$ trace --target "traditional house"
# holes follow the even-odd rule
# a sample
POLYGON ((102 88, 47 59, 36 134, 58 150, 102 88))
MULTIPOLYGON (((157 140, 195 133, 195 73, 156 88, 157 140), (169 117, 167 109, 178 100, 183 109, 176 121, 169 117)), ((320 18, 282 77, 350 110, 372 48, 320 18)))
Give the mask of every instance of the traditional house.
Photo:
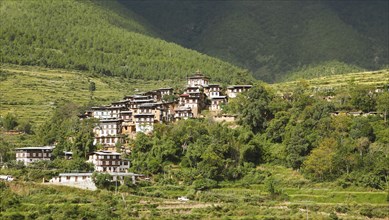
POLYGON ((148 103, 154 103, 154 100, 152 99, 136 99, 132 100, 129 104, 129 109, 133 110, 134 109, 138 109, 140 105, 148 103))
POLYGON ((191 108, 182 106, 180 107, 178 107, 175 111, 174 119, 177 120, 193 118, 193 114, 191 108))
POLYGON ((130 135, 130 134, 135 132, 136 131, 135 124, 133 120, 133 112, 131 111, 121 111, 120 114, 120 118, 122 121, 121 130, 122 128, 121 133, 126 135, 130 135))
POLYGON ((112 118, 111 113, 111 112, 108 108, 108 106, 100 106, 98 107, 91 107, 92 116, 95 118, 100 119, 105 119, 112 118))
POLYGON ((211 104, 209 110, 212 111, 221 111, 221 105, 226 103, 226 96, 216 96, 211 98, 211 104))
POLYGON ((146 96, 149 98, 147 99, 151 99, 155 102, 160 101, 162 100, 162 96, 160 91, 158 90, 151 90, 153 91, 149 91, 139 94, 141 95, 146 96))
POLYGON ((111 105, 113 107, 126 107, 126 105, 128 101, 129 100, 119 100, 121 101, 112 102, 111 105))
POLYGON ((211 78, 204 76, 199 70, 192 76, 187 78, 187 82, 188 86, 194 87, 195 86, 201 86, 203 87, 208 85, 209 83, 209 79, 211 78))
POLYGON ((234 98, 240 93, 248 91, 252 86, 253 85, 235 85, 231 86, 228 86, 227 89, 227 94, 228 98, 234 98))
POLYGON ((204 92, 207 96, 208 98, 219 97, 220 95, 221 89, 219 85, 217 84, 209 84, 208 86, 204 88, 204 92))
POLYGON ((89 160, 87 161, 94 164, 95 171, 100 172, 127 172, 128 169, 130 165, 128 160, 122 160, 121 158, 121 154, 119 153, 108 151, 98 151, 89 155, 89 160))
POLYGON ((154 125, 154 114, 152 113, 136 113, 138 114, 134 114, 134 118, 135 124, 136 132, 148 133, 153 131, 154 125))
POLYGON ((66 160, 70 160, 73 159, 73 152, 69 151, 63 151, 64 155, 64 157, 66 160))
POLYGON ((41 147, 29 147, 19 148, 15 148, 16 154, 16 161, 20 161, 23 162, 26 166, 33 162, 47 160, 51 160, 52 156, 52 152, 55 147, 56 146, 45 146, 41 147))
POLYGON ((173 95, 173 88, 169 88, 171 87, 167 88, 161 88, 157 90, 160 92, 162 99, 164 96, 173 95))
POLYGON ((97 126, 92 130, 95 134, 94 141, 93 145, 100 144, 101 144, 108 147, 113 147, 117 143, 121 141, 122 141, 121 133, 121 129, 122 121, 124 120, 118 119, 103 119, 105 120, 100 120, 98 126, 97 126))
POLYGON ((197 117, 201 111, 203 102, 202 103, 202 99, 199 97, 192 97, 190 96, 185 99, 185 103, 184 106, 188 108, 191 108, 192 112, 194 117, 197 117))

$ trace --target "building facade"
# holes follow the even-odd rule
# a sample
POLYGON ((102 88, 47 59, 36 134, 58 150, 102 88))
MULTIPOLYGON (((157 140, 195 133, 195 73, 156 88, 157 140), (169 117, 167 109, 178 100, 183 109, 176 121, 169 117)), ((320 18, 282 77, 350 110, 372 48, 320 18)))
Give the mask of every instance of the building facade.
POLYGON ((26 166, 32 163, 39 161, 45 161, 51 160, 52 156, 52 152, 55 147, 56 146, 44 146, 42 147, 31 147, 17 148, 15 149, 16 153, 16 161, 18 161, 23 162, 26 166))

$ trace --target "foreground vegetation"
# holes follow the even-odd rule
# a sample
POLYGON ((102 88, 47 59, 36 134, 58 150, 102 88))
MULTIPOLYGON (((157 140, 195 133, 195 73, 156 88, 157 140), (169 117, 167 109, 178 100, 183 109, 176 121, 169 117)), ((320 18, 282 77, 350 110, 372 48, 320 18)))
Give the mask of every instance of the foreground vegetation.
POLYGON ((58 219, 64 218, 77 219, 83 218, 90 219, 124 218, 129 219, 218 219, 222 218, 233 219, 300 219, 308 217, 310 219, 350 219, 383 218, 387 217, 387 193, 380 191, 357 188, 342 189, 330 184, 321 184, 313 183, 306 179, 296 172, 282 167, 265 165, 257 168, 263 172, 273 173, 275 180, 274 187, 282 193, 272 195, 267 178, 258 183, 248 184, 243 181, 231 182, 221 182, 218 188, 207 190, 196 189, 192 186, 164 184, 160 181, 150 182, 141 181, 136 185, 128 184, 118 187, 118 194, 113 191, 99 190, 94 192, 58 186, 20 181, 5 184, 0 181, 0 190, 1 206, 0 219, 45 219, 49 218, 58 219), (186 196, 191 200, 187 202, 177 201, 177 196, 186 196))

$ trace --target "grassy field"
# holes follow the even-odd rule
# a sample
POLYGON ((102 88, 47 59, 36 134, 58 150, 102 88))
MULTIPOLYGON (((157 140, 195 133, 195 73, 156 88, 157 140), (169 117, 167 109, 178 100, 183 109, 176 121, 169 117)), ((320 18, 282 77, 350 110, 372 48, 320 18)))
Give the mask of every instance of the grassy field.
POLYGON ((363 72, 329 76, 316 78, 308 80, 299 80, 287 82, 282 83, 272 84, 272 86, 276 91, 283 92, 291 91, 295 87, 304 83, 308 84, 309 87, 313 89, 316 88, 331 88, 337 90, 341 90, 346 88, 344 87, 353 83, 357 85, 365 85, 374 87, 380 85, 389 84, 389 69, 382 69, 384 70, 363 72))
POLYGON ((110 102, 122 99, 124 95, 128 95, 170 85, 173 86, 177 84, 170 81, 154 81, 130 80, 119 78, 101 76, 97 77, 89 74, 73 71, 33 67, 2 65, 0 73, 0 115, 4 116, 9 112, 13 113, 21 119, 27 119, 39 123, 45 120, 57 103, 61 101, 68 101, 73 102, 79 105, 98 104, 109 104, 110 102), (93 95, 93 100, 88 87, 91 80, 96 84, 96 90, 93 95))
POLYGON ((20 181, 7 184, 6 190, 0 188, 0 196, 13 195, 14 203, 10 203, 8 199, 3 201, 0 219, 15 219, 16 214, 30 217, 37 216, 38 219, 45 219, 49 216, 57 219, 67 215, 71 218, 82 218, 145 219, 304 219, 334 219, 335 215, 342 219, 366 219, 367 217, 377 219, 387 219, 389 215, 388 211, 387 192, 367 189, 344 189, 338 188, 331 183, 316 184, 308 181, 297 172, 280 166, 264 165, 257 168, 271 172, 277 179, 277 188, 281 190, 281 195, 273 196, 268 193, 265 184, 244 185, 240 182, 227 182, 219 183, 220 187, 206 191, 195 191, 191 186, 175 185, 159 185, 158 183, 130 188, 119 187, 118 193, 102 190, 98 190, 94 192, 65 187, 20 181), (191 199, 187 202, 179 202, 176 197, 186 195, 191 199))

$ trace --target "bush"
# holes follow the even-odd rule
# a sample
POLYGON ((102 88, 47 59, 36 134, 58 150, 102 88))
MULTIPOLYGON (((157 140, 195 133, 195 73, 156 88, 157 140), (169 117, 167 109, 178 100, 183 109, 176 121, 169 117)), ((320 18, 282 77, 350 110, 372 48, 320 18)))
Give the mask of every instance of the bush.
POLYGON ((194 181, 192 185, 193 188, 197 190, 207 190, 212 188, 216 188, 218 185, 217 181, 205 178, 203 179, 199 179, 194 181))
POLYGON ((349 210, 350 209, 346 206, 342 205, 336 205, 335 207, 335 211, 341 213, 347 213, 349 210))
POLYGON ((3 118, 2 123, 2 125, 7 131, 12 130, 18 125, 17 118, 16 116, 10 113, 9 113, 3 118))

